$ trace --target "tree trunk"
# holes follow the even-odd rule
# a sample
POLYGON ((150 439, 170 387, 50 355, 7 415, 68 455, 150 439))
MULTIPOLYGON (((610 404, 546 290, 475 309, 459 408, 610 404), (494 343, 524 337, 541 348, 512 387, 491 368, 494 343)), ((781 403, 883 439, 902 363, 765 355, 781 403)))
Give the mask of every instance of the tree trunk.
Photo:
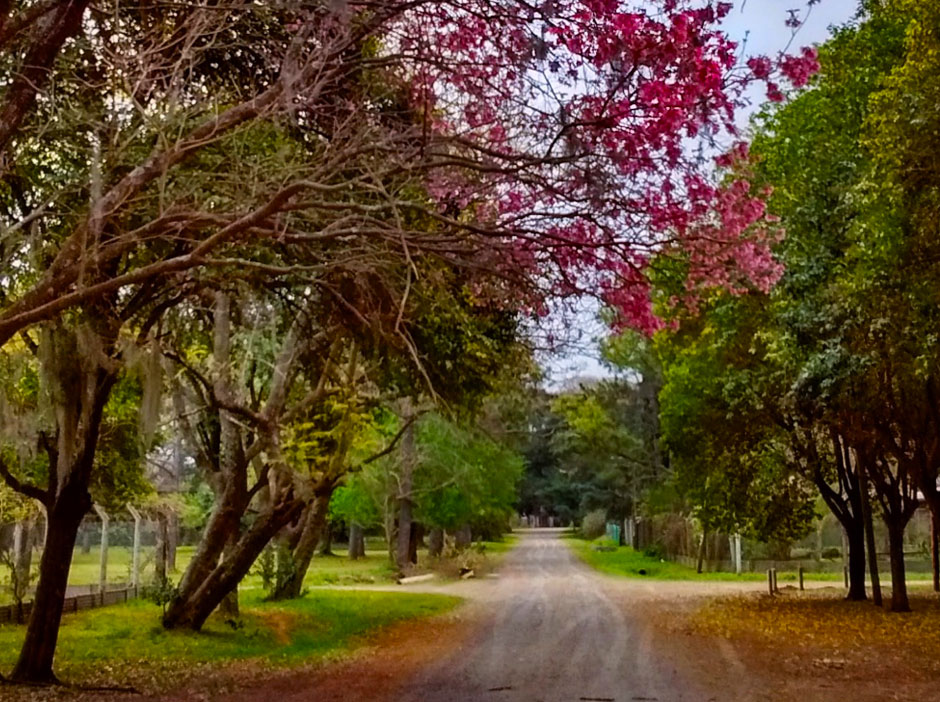
POLYGON ((413 488, 413 475, 416 459, 416 452, 414 426, 410 401, 406 401, 406 406, 402 416, 402 421, 411 423, 405 428, 401 441, 401 472, 398 499, 398 524, 396 558, 396 564, 399 571, 403 573, 408 570, 412 562, 410 557, 411 547, 413 512, 412 492, 413 488))
POLYGON ((163 588, 167 582, 167 569, 168 541, 166 517, 162 512, 158 513, 154 522, 156 539, 154 563, 155 563, 154 581, 157 586, 163 588))
POLYGON ((937 552, 940 547, 940 534, 938 534, 937 516, 931 511, 931 551, 933 592, 940 592, 940 553, 937 552))
MULTIPOLYGON (((224 616, 233 619, 238 618, 240 614, 238 588, 238 582, 234 587, 224 596, 219 606, 220 613, 224 616)), ((223 559, 231 558, 237 546, 238 538, 239 534, 231 534, 223 553, 223 559)))
POLYGON ((349 539, 348 554, 350 559, 355 560, 365 556, 364 536, 362 527, 358 524, 354 522, 349 526, 349 539))
POLYGON ((322 528, 319 543, 317 547, 317 556, 333 556, 332 548, 333 534, 333 524, 327 521, 322 528))
POLYGON ((904 526, 894 523, 887 524, 888 530, 890 557, 892 583, 891 612, 909 612, 910 608, 907 591, 904 557, 904 546, 903 542, 904 526))
POLYGON ((458 529, 454 534, 455 540, 455 547, 458 551, 462 551, 471 545, 472 541, 472 533, 471 528, 467 523, 458 529))
POLYGON ((698 551, 696 570, 699 575, 703 572, 704 563, 708 533, 707 531, 703 531, 698 551))
POLYGON ((869 570, 871 582, 873 604, 879 607, 883 606, 883 602, 877 558, 877 551, 872 518, 868 487, 867 475, 861 463, 857 461, 856 466, 859 478, 861 514, 864 524, 869 570))
POLYGON ((845 599, 855 601, 863 601, 867 599, 865 580, 866 575, 865 540, 864 526, 861 519, 852 520, 852 532, 846 532, 848 547, 849 589, 845 599))
POLYGON ((296 598, 301 596, 303 583, 311 561, 325 527, 329 504, 333 490, 332 485, 318 489, 312 502, 306 506, 303 521, 303 527, 297 544, 291 555, 292 559, 292 567, 290 573, 279 585, 271 597, 275 600, 296 598))
POLYGON ((82 539, 81 552, 86 555, 90 553, 92 544, 91 535, 91 529, 85 528, 82 532, 82 539))
POLYGON ((14 527, 13 560, 13 572, 11 576, 14 600, 20 605, 27 594, 30 583, 32 560, 32 550, 31 546, 32 536, 32 521, 26 520, 15 523, 14 527))
POLYGON ((237 543, 226 558, 209 572, 208 576, 185 596, 179 596, 170 605, 163 618, 163 624, 166 629, 187 628, 199 631, 209 616, 248 573, 257 558, 272 539, 301 513, 304 503, 298 499, 287 497, 268 510, 258 515, 250 527, 242 534, 237 543))
POLYGON ((423 526, 419 523, 412 523, 411 536, 409 544, 409 552, 408 556, 410 564, 417 565, 418 561, 418 550, 419 546, 423 540, 423 526))
POLYGON ((429 556, 436 558, 441 556, 443 550, 444 540, 444 533, 442 529, 434 526, 430 531, 428 539, 428 552, 429 556))
POLYGON ((48 511, 48 533, 40 564, 39 578, 25 637, 18 660, 10 679, 15 682, 37 684, 48 684, 58 682, 52 670, 72 557, 82 519, 91 506, 91 499, 83 481, 74 479, 65 483, 52 507, 48 511))
POLYGON ((167 523, 166 530, 166 570, 172 572, 177 572, 176 558, 179 539, 179 516, 173 509, 169 509, 166 514, 167 523))

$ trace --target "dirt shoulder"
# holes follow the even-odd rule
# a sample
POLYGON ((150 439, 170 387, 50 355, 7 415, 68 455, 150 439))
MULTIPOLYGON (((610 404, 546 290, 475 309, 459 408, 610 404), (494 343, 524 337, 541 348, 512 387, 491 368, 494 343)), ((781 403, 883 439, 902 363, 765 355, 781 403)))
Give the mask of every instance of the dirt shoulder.
POLYGON ((864 702, 937 699, 936 685, 940 677, 940 600, 934 597, 916 597, 912 603, 916 612, 900 615, 877 609, 869 603, 844 602, 842 590, 834 588, 806 593, 786 592, 774 598, 762 594, 750 593, 714 597, 654 598, 638 609, 656 632, 656 648, 695 677, 718 700, 760 701, 801 699, 816 702, 864 702))

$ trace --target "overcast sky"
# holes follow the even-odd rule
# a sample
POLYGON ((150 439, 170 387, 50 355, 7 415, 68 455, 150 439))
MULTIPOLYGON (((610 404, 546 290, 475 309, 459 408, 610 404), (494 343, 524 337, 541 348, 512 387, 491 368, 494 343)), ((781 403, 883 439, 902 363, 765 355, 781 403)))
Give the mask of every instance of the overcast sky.
MULTIPOLYGON (((790 44, 792 31, 785 23, 790 9, 798 10, 799 17, 806 20, 793 39, 789 50, 794 51, 800 47, 824 42, 829 35, 831 26, 843 24, 851 20, 858 6, 857 0, 822 0, 812 8, 807 17, 807 0, 735 0, 734 8, 723 24, 729 36, 740 44, 746 42, 746 55, 761 54, 775 56, 790 44)), ((605 376, 606 371, 597 358, 595 345, 592 340, 602 333, 602 327, 593 319, 590 310, 580 314, 580 339, 577 346, 546 360, 550 376, 549 385, 554 388, 564 385, 565 380, 578 376, 605 376)), ((753 104, 739 115, 739 125, 746 126, 749 115, 760 106, 765 92, 756 84, 751 94, 753 104)))

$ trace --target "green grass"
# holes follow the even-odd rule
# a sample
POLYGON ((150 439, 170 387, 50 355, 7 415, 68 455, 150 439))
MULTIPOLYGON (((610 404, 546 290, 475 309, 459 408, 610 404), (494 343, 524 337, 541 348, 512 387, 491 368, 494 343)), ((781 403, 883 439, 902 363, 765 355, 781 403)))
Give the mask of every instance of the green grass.
MULTIPOLYGON (((359 644, 362 637, 402 620, 444 613, 460 602, 457 598, 424 594, 320 590, 292 602, 264 603, 259 592, 242 597, 242 626, 235 630, 219 617, 212 617, 202 632, 166 632, 159 624, 160 609, 145 600, 65 616, 56 657, 58 673, 66 679, 88 683, 115 682, 157 689, 177 683, 198 668, 227 662, 251 660, 268 667, 304 663, 344 653, 359 644)), ((0 669, 8 670, 13 664, 24 633, 23 627, 0 626, 0 669)))
MULTIPOLYGON (((566 541, 574 552, 588 565, 601 572, 620 576, 669 580, 693 580, 747 582, 765 581, 767 576, 765 572, 746 572, 739 575, 727 572, 709 572, 698 574, 695 569, 679 563, 647 556, 628 547, 618 547, 613 551, 598 551, 595 547, 599 545, 609 546, 610 542, 603 538, 596 541, 589 541, 572 534, 566 537, 566 541)), ((842 572, 804 572, 804 580, 808 582, 829 582, 842 583, 844 577, 842 572)), ((795 583, 799 580, 797 571, 778 570, 778 583, 795 583)), ((922 573, 909 572, 909 583, 928 576, 922 573)), ((889 574, 882 574, 882 579, 889 578, 889 574)))

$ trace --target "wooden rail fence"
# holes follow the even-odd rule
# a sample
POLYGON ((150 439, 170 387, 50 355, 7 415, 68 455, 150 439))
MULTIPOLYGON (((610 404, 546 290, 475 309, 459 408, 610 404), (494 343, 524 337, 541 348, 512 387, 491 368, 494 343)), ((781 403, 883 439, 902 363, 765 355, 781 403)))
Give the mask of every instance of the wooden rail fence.
MULTIPOLYGON (((63 613, 74 613, 85 610, 111 605, 123 603, 140 595, 139 588, 132 586, 122 588, 68 597, 64 601, 63 613)), ((27 602, 19 606, 15 604, 0 607, 0 624, 23 622, 27 620, 31 612, 33 603, 27 602)))

